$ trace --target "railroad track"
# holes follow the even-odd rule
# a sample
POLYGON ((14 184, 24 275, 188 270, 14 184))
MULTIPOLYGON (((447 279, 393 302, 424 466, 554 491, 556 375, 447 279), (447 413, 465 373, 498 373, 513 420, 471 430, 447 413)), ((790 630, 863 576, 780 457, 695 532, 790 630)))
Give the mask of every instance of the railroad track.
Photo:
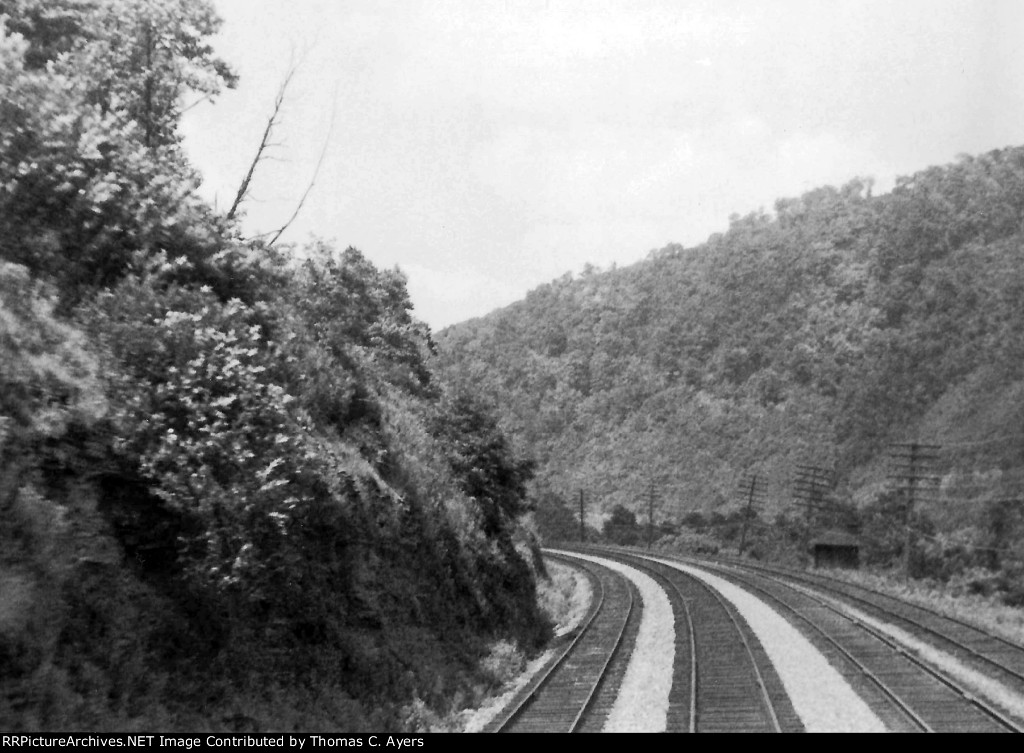
POLYGON ((639 607, 632 584, 622 575, 610 569, 574 558, 570 560, 547 554, 584 571, 590 579, 594 596, 590 609, 573 637, 533 680, 518 694, 502 714, 485 727, 486 732, 575 732, 581 729, 610 673, 622 662, 613 665, 613 660, 623 652, 627 628, 638 619, 639 607))
POLYGON ((802 583, 835 596, 853 604, 867 613, 903 627, 987 675, 1024 695, 1024 645, 962 620, 944 615, 930 608, 904 601, 867 587, 848 583, 825 576, 738 561, 726 561, 729 565, 765 573, 802 583))
MULTIPOLYGON (((672 557, 713 572, 757 594, 800 627, 861 694, 890 729, 906 731, 973 732, 1024 731, 1020 723, 994 703, 981 697, 953 675, 923 660, 871 624, 851 615, 828 600, 801 585, 794 584, 763 568, 738 570, 737 562, 729 566, 672 557)), ((888 620, 892 616, 875 607, 880 619, 888 620)), ((914 627, 905 620, 904 627, 914 627)))
POLYGON ((671 567, 625 555, 599 550, 590 553, 625 563, 652 576, 667 592, 676 617, 676 647, 672 689, 670 693, 667 732, 797 732, 804 728, 787 696, 781 682, 755 636, 730 603, 701 581, 671 567))
POLYGON ((669 566, 631 557, 613 557, 649 574, 662 584, 681 608, 677 612, 677 636, 684 635, 685 651, 677 653, 676 685, 685 684, 685 706, 669 722, 669 730, 703 733, 724 732, 803 732, 803 726, 796 714, 777 675, 755 636, 731 604, 703 582, 669 566))
MULTIPOLYGON (((956 675, 919 657, 865 615, 871 607, 873 617, 888 624, 899 619, 905 632, 948 634, 952 629, 934 612, 928 625, 913 629, 904 603, 862 589, 852 596, 843 589, 849 584, 819 583, 819 577, 738 563, 723 564, 678 557, 663 557, 708 570, 752 592, 793 623, 828 659, 890 729, 901 731, 975 732, 1024 731, 1019 719, 965 685, 956 675), (856 613, 836 602, 840 595, 857 603, 856 613), (897 601, 894 616, 878 601, 897 601)), ((675 657, 667 731, 711 732, 718 731, 799 731, 804 728, 759 641, 729 601, 701 579, 633 552, 587 547, 580 552, 614 560, 648 573, 666 590, 676 618, 675 657)), ((574 636, 487 730, 541 732, 600 731, 615 699, 639 625, 640 601, 632 584, 621 574, 587 560, 545 554, 585 571, 595 594, 590 610, 574 636)), ((1023 648, 1001 638, 992 650, 1003 654, 1023 648)), ((951 622, 959 630, 978 630, 964 623, 951 622)), ((971 647, 976 653, 989 648, 987 644, 971 647)))

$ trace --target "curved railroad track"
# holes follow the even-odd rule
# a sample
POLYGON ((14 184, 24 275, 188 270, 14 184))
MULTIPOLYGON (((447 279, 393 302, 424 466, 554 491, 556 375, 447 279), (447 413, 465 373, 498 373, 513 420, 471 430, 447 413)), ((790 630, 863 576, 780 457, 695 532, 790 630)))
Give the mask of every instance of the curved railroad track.
MULTIPOLYGON (((667 732, 801 731, 803 727, 759 642, 732 605, 706 584, 672 567, 600 551, 602 557, 623 562, 653 577, 666 590, 676 618, 676 647, 672 689, 669 696, 667 732)), ((606 630, 606 638, 565 648, 562 655, 512 702, 502 717, 488 726, 493 731, 599 731, 613 702, 628 659, 628 651, 610 649, 632 641, 612 638, 619 628, 606 630), (567 698, 566 682, 574 688, 573 698, 567 698), (588 670, 577 675, 580 664, 588 670)), ((608 570, 585 560, 570 558, 569 564, 586 570, 595 584, 595 598, 588 619, 596 620, 611 598, 608 570)), ((631 630, 625 625, 639 620, 639 609, 619 622, 627 639, 631 630)), ((579 642, 594 628, 588 626, 580 629, 579 642)), ((608 619, 610 628, 617 621, 608 619)))
POLYGON ((611 669, 613 659, 623 653, 625 637, 631 618, 637 619, 639 605, 631 583, 619 573, 589 562, 546 554, 585 572, 590 580, 594 596, 590 609, 573 637, 531 682, 516 695, 505 711, 484 728, 487 732, 572 732, 579 731, 611 669))
POLYGON ((603 552, 603 556, 623 562, 654 577, 669 593, 677 615, 676 623, 677 645, 683 643, 683 651, 677 651, 675 678, 682 704, 670 704, 669 731, 710 732, 796 732, 804 729, 792 706, 779 679, 756 637, 733 606, 713 589, 698 579, 668 566, 642 559, 603 552))
MULTIPOLYGON (((1024 731, 1020 709, 993 702, 991 692, 977 693, 960 677, 892 637, 890 624, 974 667, 987 666, 988 674, 1024 697, 1024 647, 976 627, 865 588, 819 576, 739 561, 709 561, 658 553, 658 557, 697 567, 726 579, 754 594, 801 631, 832 664, 891 731, 955 732, 1024 731)), ((573 547, 578 552, 630 565, 654 578, 667 593, 675 616, 675 657, 668 703, 668 732, 802 731, 803 725, 760 642, 729 600, 701 579, 635 551, 597 547, 573 547)), ((613 705, 639 628, 641 605, 635 586, 622 574, 588 560, 545 552, 545 556, 562 561, 586 573, 594 594, 590 609, 575 634, 486 730, 515 732, 600 731, 613 705)))
POLYGON ((913 633, 1020 693, 1024 695, 1024 646, 986 629, 957 618, 944 615, 928 607, 908 602, 867 587, 816 574, 736 560, 725 560, 726 564, 760 572, 806 584, 850 603, 867 613, 906 628, 913 633))
MULTIPOLYGON (((973 732, 1024 731, 1021 723, 993 702, 981 697, 954 675, 926 661, 871 624, 837 607, 835 603, 794 580, 812 580, 793 577, 795 573, 780 574, 767 568, 745 568, 746 563, 732 563, 728 566, 680 557, 667 557, 711 571, 755 593, 801 629, 843 673, 890 729, 906 731, 973 732)), ((906 618, 903 602, 886 597, 897 605, 893 612, 872 601, 875 617, 889 623, 899 619, 903 629, 915 636, 939 632, 934 622, 926 627, 906 618)), ((868 601, 862 597, 858 606, 866 606, 868 601)), ((829 590, 818 583, 819 590, 829 590)))

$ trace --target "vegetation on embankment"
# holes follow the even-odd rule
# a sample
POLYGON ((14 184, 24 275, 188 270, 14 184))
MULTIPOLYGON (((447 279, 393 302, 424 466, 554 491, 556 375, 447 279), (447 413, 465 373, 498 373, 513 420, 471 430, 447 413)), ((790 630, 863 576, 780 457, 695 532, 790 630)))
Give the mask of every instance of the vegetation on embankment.
MULTIPOLYGON (((531 659, 509 642, 498 642, 482 664, 491 682, 478 694, 475 707, 453 714, 432 726, 433 731, 468 732, 482 732, 512 702, 516 694, 550 662, 555 652, 551 649, 531 659)), ((578 569, 554 560, 546 559, 547 576, 538 581, 538 595, 541 609, 554 628, 555 637, 562 640, 582 622, 591 606, 593 590, 585 574, 578 569)))
POLYGON ((1024 646, 1024 612, 1020 608, 1006 605, 997 595, 999 591, 991 585, 986 589, 985 582, 992 580, 992 573, 984 571, 962 573, 945 581, 933 579, 918 579, 906 580, 897 572, 879 572, 839 569, 822 569, 821 573, 837 579, 860 585, 939 612, 943 614, 993 632, 1024 646))
POLYGON ((593 531, 644 538, 651 506, 659 535, 699 537, 697 544, 738 548, 750 503, 745 549, 756 557, 805 560, 807 540, 830 527, 862 535, 864 561, 884 568, 901 562, 909 523, 912 576, 945 579, 980 568, 996 575, 996 587, 1009 603, 1024 604, 1024 431, 1024 264, 1024 147, 971 156, 906 177, 888 194, 874 195, 870 179, 777 201, 773 209, 730 218, 729 229, 692 248, 670 245, 631 267, 571 274, 530 292, 523 301, 438 334, 439 361, 448 377, 483 388, 501 405, 501 419, 524 451, 544 460, 538 468, 538 525, 548 538, 575 538, 580 493, 593 531), (795 482, 803 470, 822 482, 812 490, 795 482), (908 477, 915 477, 914 505, 908 516, 908 477), (908 442, 923 444, 910 466, 908 442), (799 496, 812 505, 811 512, 794 504, 799 496))
POLYGON ((213 96, 235 78, 207 44, 218 23, 206 0, 0 0, 0 520, 0 727, 6 730, 305 730, 416 729, 476 698, 496 643, 529 654, 551 633, 538 606, 534 576, 542 569, 533 538, 520 524, 532 465, 515 457, 485 403, 469 390, 446 386, 429 364, 431 333, 413 318, 402 273, 378 270, 359 253, 315 242, 297 252, 241 236, 237 222, 206 205, 196 194, 197 177, 183 155, 178 127, 185 96, 213 96))

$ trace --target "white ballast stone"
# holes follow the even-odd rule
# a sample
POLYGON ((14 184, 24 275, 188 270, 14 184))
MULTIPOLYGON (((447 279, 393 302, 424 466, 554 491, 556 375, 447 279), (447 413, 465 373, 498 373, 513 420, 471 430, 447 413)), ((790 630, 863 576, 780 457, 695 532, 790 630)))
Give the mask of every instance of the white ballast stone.
POLYGON ((652 578, 634 568, 612 560, 566 551, 550 550, 556 553, 593 562, 621 573, 636 585, 642 598, 643 608, 635 648, 631 656, 617 697, 603 728, 603 732, 662 732, 666 730, 675 652, 675 642, 673 610, 665 592, 652 578))
POLYGON ((675 561, 653 557, 646 558, 673 567, 705 582, 733 604, 757 636, 778 674, 795 710, 808 732, 885 732, 886 727, 827 660, 800 632, 764 602, 743 589, 707 571, 675 561))

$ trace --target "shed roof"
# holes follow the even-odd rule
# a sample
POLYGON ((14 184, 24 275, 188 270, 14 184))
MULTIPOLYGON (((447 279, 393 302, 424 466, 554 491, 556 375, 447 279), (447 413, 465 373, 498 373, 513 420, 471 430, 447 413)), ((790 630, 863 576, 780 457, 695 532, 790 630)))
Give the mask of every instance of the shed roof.
POLYGON ((855 536, 846 532, 840 531, 831 531, 829 532, 824 532, 815 537, 810 543, 811 547, 820 546, 860 547, 859 539, 855 536))

